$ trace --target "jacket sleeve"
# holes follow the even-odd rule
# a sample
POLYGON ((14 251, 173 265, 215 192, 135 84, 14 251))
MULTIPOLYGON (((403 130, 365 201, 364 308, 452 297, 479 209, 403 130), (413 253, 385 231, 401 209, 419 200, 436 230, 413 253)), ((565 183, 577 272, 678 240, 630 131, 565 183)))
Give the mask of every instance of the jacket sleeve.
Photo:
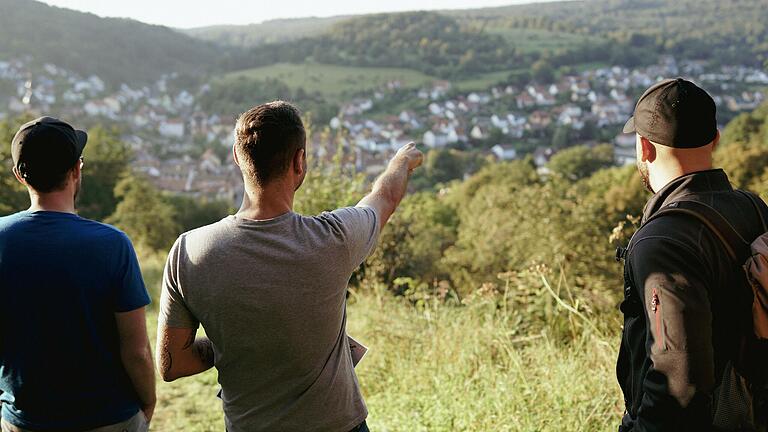
POLYGON ((634 280, 643 302, 648 331, 646 350, 651 363, 647 373, 642 379, 643 393, 633 431, 661 431, 708 430, 711 426, 711 396, 714 385, 714 360, 712 342, 712 318, 709 296, 709 281, 713 281, 710 269, 705 265, 693 247, 673 239, 660 237, 647 237, 636 243, 630 256, 634 280))

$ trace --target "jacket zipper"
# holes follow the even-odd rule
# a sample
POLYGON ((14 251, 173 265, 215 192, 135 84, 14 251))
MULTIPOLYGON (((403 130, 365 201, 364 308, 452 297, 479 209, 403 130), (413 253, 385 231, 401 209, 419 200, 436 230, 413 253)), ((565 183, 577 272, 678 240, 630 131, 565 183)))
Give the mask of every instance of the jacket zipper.
POLYGON ((658 293, 657 289, 655 287, 652 292, 652 299, 651 306, 655 316, 656 329, 659 334, 659 338, 657 342, 659 350, 663 350, 665 345, 664 332, 662 326, 662 307, 658 293))

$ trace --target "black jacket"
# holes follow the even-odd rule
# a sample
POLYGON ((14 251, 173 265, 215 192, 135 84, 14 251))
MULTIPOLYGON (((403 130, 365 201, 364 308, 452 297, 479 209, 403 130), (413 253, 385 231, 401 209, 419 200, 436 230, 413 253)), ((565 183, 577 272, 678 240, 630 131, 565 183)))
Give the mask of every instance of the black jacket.
POLYGON ((619 431, 707 431, 712 429, 713 391, 718 384, 728 363, 735 359, 739 346, 739 337, 751 324, 751 291, 735 280, 738 271, 719 240, 706 226, 692 216, 675 214, 663 216, 646 223, 655 213, 674 202, 686 200, 700 201, 716 209, 750 242, 762 233, 761 216, 768 219, 768 208, 760 201, 763 215, 759 215, 751 201, 732 188, 723 170, 708 170, 683 176, 673 181, 652 197, 645 207, 642 225, 633 237, 624 255, 624 300, 620 306, 625 318, 622 341, 617 367, 617 376, 624 394, 626 411, 619 431))

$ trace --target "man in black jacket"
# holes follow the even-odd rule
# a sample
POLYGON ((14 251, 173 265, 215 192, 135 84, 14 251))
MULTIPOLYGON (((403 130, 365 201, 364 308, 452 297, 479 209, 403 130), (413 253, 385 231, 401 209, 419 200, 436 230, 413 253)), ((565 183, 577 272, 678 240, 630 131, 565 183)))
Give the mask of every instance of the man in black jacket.
POLYGON ((659 82, 643 94, 623 131, 637 134, 637 164, 645 186, 654 194, 645 207, 641 228, 635 233, 627 250, 620 250, 619 258, 625 258, 624 283, 625 299, 621 306, 625 322, 617 368, 618 379, 624 394, 626 409, 619 431, 690 431, 739 430, 728 423, 725 411, 740 404, 721 384, 732 372, 738 356, 741 337, 751 324, 751 291, 739 278, 738 263, 728 254, 722 241, 702 220, 685 214, 674 213, 654 218, 658 212, 694 201, 707 205, 722 215, 748 243, 764 232, 763 220, 768 220, 768 208, 759 198, 753 201, 748 194, 733 189, 724 171, 712 168, 712 153, 719 141, 714 100, 703 90, 683 78, 659 82))

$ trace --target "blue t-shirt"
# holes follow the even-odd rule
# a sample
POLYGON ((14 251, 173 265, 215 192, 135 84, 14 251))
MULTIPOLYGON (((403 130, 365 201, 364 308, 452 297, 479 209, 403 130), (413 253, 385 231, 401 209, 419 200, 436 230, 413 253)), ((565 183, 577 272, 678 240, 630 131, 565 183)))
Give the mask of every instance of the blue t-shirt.
POLYGON ((53 430, 83 430, 121 422, 138 413, 140 403, 121 361, 115 313, 131 311, 147 305, 150 300, 142 279, 135 252, 127 236, 116 228, 67 213, 41 211, 31 212, 26 211, 0 218, 0 386, 3 418, 22 428, 40 431, 53 430))

